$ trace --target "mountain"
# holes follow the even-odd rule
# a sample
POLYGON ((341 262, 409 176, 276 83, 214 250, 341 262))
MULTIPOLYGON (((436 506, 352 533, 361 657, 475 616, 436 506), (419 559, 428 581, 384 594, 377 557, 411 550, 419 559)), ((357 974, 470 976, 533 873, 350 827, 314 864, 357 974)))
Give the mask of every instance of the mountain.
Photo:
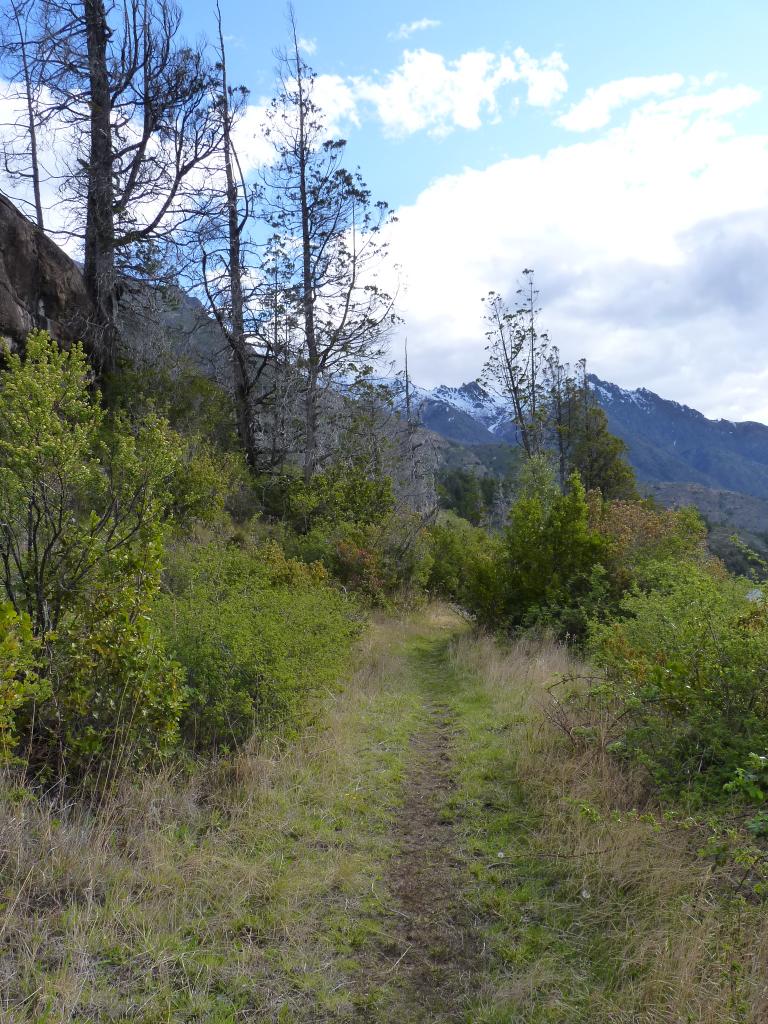
MULTIPOLYGON (((591 375, 590 380, 600 405, 606 413, 611 431, 627 443, 630 460, 641 482, 689 483, 768 499, 768 426, 760 423, 709 419, 699 412, 677 402, 665 399, 646 389, 627 390, 591 375)), ((416 387, 412 389, 412 407, 418 414, 424 426, 455 444, 475 446, 516 443, 515 429, 504 403, 477 380, 457 387, 440 386, 430 390, 416 387)), ((397 404, 403 404, 404 397, 401 385, 396 394, 397 404)))
POLYGON ((709 488, 768 498, 768 426, 755 422, 734 422, 722 419, 712 420, 690 407, 662 398, 645 388, 629 391, 592 376, 591 381, 599 402, 607 414, 610 429, 627 443, 631 462, 640 481, 700 484, 709 488))

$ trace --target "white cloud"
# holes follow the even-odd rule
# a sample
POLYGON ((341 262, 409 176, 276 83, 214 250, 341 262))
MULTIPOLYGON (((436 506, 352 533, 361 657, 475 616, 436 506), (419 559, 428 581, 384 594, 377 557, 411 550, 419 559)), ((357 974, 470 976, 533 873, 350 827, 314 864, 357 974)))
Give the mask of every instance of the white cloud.
POLYGON ((266 123, 267 101, 265 100, 257 104, 248 104, 242 115, 235 123, 233 134, 233 141, 243 173, 247 175, 260 166, 270 162, 274 155, 274 148, 264 134, 266 123))
POLYGON ((680 74, 630 77, 606 83, 596 88, 588 89, 583 99, 574 105, 555 122, 562 127, 575 132, 584 132, 603 127, 609 123, 613 111, 633 101, 644 99, 651 96, 667 96, 683 88, 686 79, 680 74))
POLYGON ((518 64, 520 78, 528 84, 527 103, 532 106, 548 107, 560 100, 566 92, 568 87, 565 73, 569 68, 560 53, 556 51, 545 58, 538 60, 529 56, 523 48, 517 48, 514 54, 518 64))
POLYGON ((300 37, 297 44, 299 49, 308 55, 312 55, 316 52, 317 48, 316 40, 300 37))
POLYGON ((428 18, 422 18, 411 22, 401 24, 398 30, 389 34, 388 38, 393 39, 402 40, 406 39, 417 32, 439 27, 441 23, 440 21, 428 18))
POLYGON ((472 130, 480 127, 484 117, 495 118, 498 114, 498 94, 503 87, 516 83, 527 85, 527 102, 532 105, 547 106, 559 99, 568 87, 564 73, 567 68, 560 53, 554 53, 541 60, 532 57, 522 49, 517 49, 512 56, 495 54, 484 50, 471 51, 450 62, 440 54, 423 49, 405 51, 401 65, 382 79, 358 77, 350 81, 358 101, 373 106, 387 133, 396 137, 423 131, 442 137, 457 128, 472 130))
POLYGON ((315 81, 314 94, 314 100, 324 113, 328 136, 343 134, 342 127, 343 123, 351 123, 356 125, 360 123, 357 98, 353 89, 347 81, 338 75, 319 75, 315 81))
POLYGON ((740 87, 650 102, 634 112, 625 125, 595 138, 441 179, 422 192, 413 205, 400 209, 392 234, 392 257, 403 267, 402 307, 413 375, 419 384, 455 383, 476 377, 484 360, 484 343, 481 298, 491 289, 512 293, 522 267, 535 267, 547 326, 569 360, 586 355, 594 373, 628 387, 645 386, 714 415, 768 420, 768 374, 764 359, 768 300, 764 277, 768 259, 768 134, 736 134, 732 117, 756 100, 755 91, 740 87))

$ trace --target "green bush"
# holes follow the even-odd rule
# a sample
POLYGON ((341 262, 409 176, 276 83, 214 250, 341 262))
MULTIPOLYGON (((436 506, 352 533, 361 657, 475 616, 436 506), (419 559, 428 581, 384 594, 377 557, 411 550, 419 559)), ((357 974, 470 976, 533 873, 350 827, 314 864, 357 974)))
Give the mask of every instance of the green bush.
MULTIPOLYGON (((80 345, 63 352, 43 331, 28 337, 25 360, 12 355, 0 379, 0 585, 19 619, 15 630, 30 632, 38 647, 36 670, 41 684, 16 702, 5 736, 16 736, 18 748, 29 752, 34 766, 77 775, 98 762, 120 765, 129 754, 144 761, 152 753, 165 751, 173 743, 183 692, 177 672, 146 625, 159 580, 162 543, 175 501, 174 484, 182 473, 183 445, 164 420, 154 416, 134 425, 121 415, 107 416, 92 389, 90 368, 80 345)), ((187 510, 211 501, 210 486, 196 491, 201 478, 185 480, 184 499, 187 510)), ((14 675, 23 679, 22 663, 14 675)))
POLYGON ((0 603, 0 764, 12 761, 17 742, 17 715, 20 709, 35 699, 40 699, 47 695, 45 685, 36 674, 36 667, 39 645, 33 634, 29 616, 17 614, 9 603, 0 603))
POLYGON ((388 606, 394 603, 408 603, 422 597, 432 561, 428 543, 418 517, 404 513, 392 514, 373 524, 342 521, 320 521, 306 534, 284 534, 285 544, 289 553, 307 563, 321 562, 332 577, 373 605, 388 606))
POLYGON ((295 473, 288 472, 263 481, 264 510, 272 517, 280 520, 298 534, 305 534, 321 525, 329 526, 340 523, 364 527, 385 521, 394 511, 394 496, 391 479, 384 475, 372 475, 354 463, 349 465, 337 464, 317 474, 308 482, 295 473))
POLYGON ((430 592, 458 604, 474 613, 481 622, 492 623, 502 601, 503 573, 503 546, 501 538, 490 535, 485 529, 473 526, 465 519, 451 512, 443 512, 428 531, 432 560, 427 586, 430 592))
POLYGON ((546 458, 531 459, 522 469, 520 495, 510 511, 508 526, 500 536, 494 536, 454 516, 443 515, 429 531, 432 544, 433 564, 430 579, 430 589, 461 604, 487 628, 510 630, 542 625, 579 639, 585 633, 588 615, 605 602, 609 584, 607 578, 609 543, 590 526, 590 509, 580 479, 574 473, 564 494, 558 489, 552 467, 546 458))
POLYGON ((542 624, 553 627, 561 634, 580 637, 584 634, 589 613, 602 602, 606 588, 607 542, 590 526, 588 502, 578 474, 572 474, 565 493, 559 492, 549 465, 531 460, 524 478, 522 494, 512 507, 504 541, 504 599, 497 613, 501 621, 514 628, 542 624))
POLYGON ((218 541, 180 546, 171 552, 164 593, 157 607, 157 618, 168 648, 186 669, 189 703, 181 722, 185 742, 197 750, 231 748, 246 740, 253 731, 297 724, 311 694, 335 684, 347 661, 352 642, 359 632, 362 619, 353 601, 328 584, 324 568, 287 558, 274 541, 256 548, 244 540, 241 545, 218 541))
POLYGON ((752 753, 768 751, 768 607, 763 599, 754 604, 746 597, 754 583, 729 576, 718 567, 678 561, 657 564, 652 588, 631 592, 620 602, 621 619, 607 624, 593 624, 589 644, 596 662, 606 670, 611 700, 617 702, 624 729, 617 749, 646 765, 658 784, 677 790, 687 787, 717 795, 752 753))

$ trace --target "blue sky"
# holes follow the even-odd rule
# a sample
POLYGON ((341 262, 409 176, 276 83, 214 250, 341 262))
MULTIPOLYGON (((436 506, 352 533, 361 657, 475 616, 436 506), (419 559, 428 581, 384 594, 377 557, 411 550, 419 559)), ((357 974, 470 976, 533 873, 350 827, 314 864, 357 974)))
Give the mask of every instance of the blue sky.
MULTIPOLYGON (((522 268, 535 267, 544 324, 568 361, 586 357, 591 371, 624 387, 646 387, 718 417, 768 420, 768 0, 540 0, 536 3, 398 0, 387 3, 346 0, 294 0, 307 58, 318 74, 316 94, 333 131, 348 140, 348 164, 359 166, 375 197, 390 202, 398 220, 389 232, 391 260, 382 270, 383 283, 396 294, 403 323, 390 341, 395 361, 407 336, 413 378, 422 386, 463 383, 479 375, 484 361, 483 297, 490 289, 513 297, 522 268)), ((241 159, 253 175, 270 153, 262 134, 263 108, 274 90, 275 50, 287 41, 288 27, 284 3, 221 0, 231 81, 250 88, 250 105, 236 135, 241 159)), ((212 0, 181 0, 188 40, 215 35, 212 0)), ((49 227, 63 216, 55 191, 48 188, 49 227)), ((52 132, 51 149, 67 146, 66 137, 52 132)))
MULTIPOLYGON (((512 295, 522 267, 535 266, 545 322, 568 359, 586 356, 593 371, 626 387, 646 386, 718 417, 768 419, 768 61, 768 4, 763 0, 540 0, 535 4, 495 2, 295 0, 297 19, 330 121, 349 142, 349 163, 359 164, 376 197, 388 200, 399 211, 391 248, 400 268, 395 280, 404 324, 391 345, 396 357, 407 334, 414 375, 420 384, 457 383, 477 376, 483 363, 482 297, 490 288, 512 295)), ((272 90, 275 49, 287 38, 284 6, 221 0, 232 80, 249 86, 254 109, 240 136, 253 168, 264 153, 257 130, 259 106, 272 90)), ((183 0, 188 35, 211 31, 209 0, 183 0)))
MULTIPOLYGON (((568 90, 559 106, 565 108, 590 89, 612 80, 677 72, 702 78, 716 71, 730 81, 745 82, 768 92, 768 4, 763 0, 602 0, 540 0, 535 4, 515 4, 502 0, 373 3, 360 0, 299 0, 294 4, 301 35, 317 46, 307 60, 323 75, 384 77, 400 64, 404 50, 426 49, 453 61, 472 51, 511 53, 519 46, 536 58, 560 51, 567 65, 568 90), (438 23, 402 37, 398 31, 423 20, 438 23)), ((377 124, 343 125, 352 157, 359 161, 370 184, 393 205, 412 201, 430 180, 468 166, 481 167, 509 155, 525 155, 560 143, 563 136, 547 110, 513 106, 519 91, 509 87, 500 95, 500 120, 470 133, 457 132, 438 140, 419 133, 400 139, 384 138, 377 124)), ((287 33, 285 6, 279 2, 252 3, 247 0, 221 0, 232 79, 250 87, 253 99, 270 94, 273 81, 274 49, 285 44, 287 33)), ((213 32, 210 0, 183 0, 185 27, 190 37, 213 32)), ((768 108, 764 102, 742 115, 742 129, 768 125, 768 108)))

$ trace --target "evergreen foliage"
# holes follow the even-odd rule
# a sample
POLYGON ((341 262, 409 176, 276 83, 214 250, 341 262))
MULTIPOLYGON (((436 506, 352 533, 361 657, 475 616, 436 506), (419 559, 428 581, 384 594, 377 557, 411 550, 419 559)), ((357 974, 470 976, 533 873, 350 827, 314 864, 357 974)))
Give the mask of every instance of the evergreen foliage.
POLYGON ((326 571, 319 564, 307 565, 287 557, 274 541, 259 547, 247 539, 242 544, 214 540, 178 546, 171 551, 164 592, 156 607, 156 619, 169 650, 185 669, 188 702, 181 720, 182 738, 194 750, 225 750, 239 747, 253 732, 294 727, 304 712, 311 694, 334 684, 346 664, 351 643, 360 630, 360 616, 352 600, 328 586, 326 571))
POLYGON ((768 748, 768 606, 761 596, 755 603, 748 600, 750 581, 728 576, 721 568, 676 560, 658 563, 644 590, 634 589, 621 602, 620 617, 609 623, 593 623, 589 646, 597 663, 606 669, 609 685, 606 695, 622 717, 622 728, 613 749, 644 764, 657 783, 674 791, 691 789, 708 798, 723 798, 723 788, 747 762, 751 753, 763 754, 768 748))

